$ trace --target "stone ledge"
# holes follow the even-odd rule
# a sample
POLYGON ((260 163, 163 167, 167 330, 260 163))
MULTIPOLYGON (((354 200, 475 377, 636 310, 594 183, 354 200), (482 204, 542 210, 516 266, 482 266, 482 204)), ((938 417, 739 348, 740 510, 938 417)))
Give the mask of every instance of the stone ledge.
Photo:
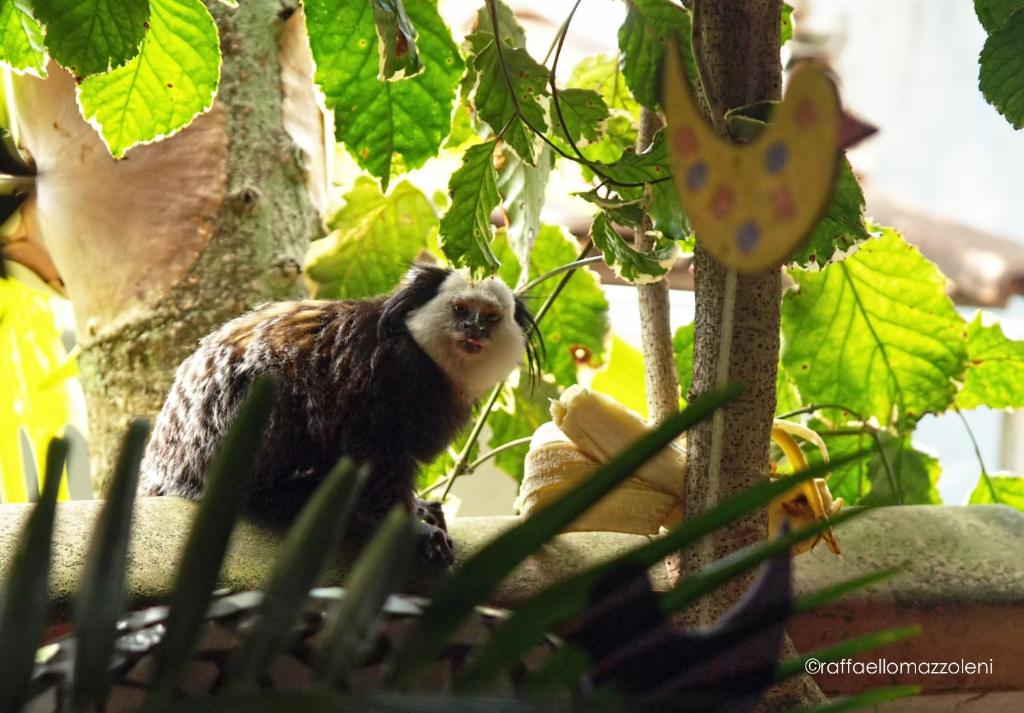
MULTIPOLYGON (((796 559, 795 588, 805 593, 882 568, 899 567, 902 573, 849 599, 794 621, 790 631, 799 650, 809 651, 868 631, 917 622, 925 628, 922 636, 868 655, 865 660, 883 656, 891 661, 993 661, 993 674, 968 676, 820 676, 818 680, 828 693, 850 692, 876 686, 910 682, 922 684, 928 692, 1024 691, 1024 518, 1024 513, 1002 506, 949 507, 923 506, 882 508, 849 523, 838 533, 845 554, 839 559, 821 547, 796 559)), ((158 600, 169 591, 177 562, 195 511, 195 503, 172 498, 143 498, 136 506, 128 581, 130 605, 139 606, 158 600)), ((612 533, 572 533, 560 536, 523 564, 497 592, 493 603, 512 606, 546 585, 593 563, 611 558, 647 541, 645 537, 612 533)), ((100 502, 74 501, 59 505, 51 592, 57 612, 64 611, 76 584, 100 502)), ((259 588, 271 569, 279 546, 280 534, 252 522, 243 522, 236 528, 220 584, 237 590, 259 588)), ((461 518, 450 524, 460 562, 514 522, 515 518, 461 518)), ((23 505, 0 505, 0 571, 5 570, 29 507, 23 505)), ((434 573, 419 571, 412 575, 413 590, 428 593, 434 573)), ((345 567, 335 562, 324 575, 323 584, 340 584, 345 567)), ((655 567, 651 572, 656 588, 670 585, 662 567, 655 567)))

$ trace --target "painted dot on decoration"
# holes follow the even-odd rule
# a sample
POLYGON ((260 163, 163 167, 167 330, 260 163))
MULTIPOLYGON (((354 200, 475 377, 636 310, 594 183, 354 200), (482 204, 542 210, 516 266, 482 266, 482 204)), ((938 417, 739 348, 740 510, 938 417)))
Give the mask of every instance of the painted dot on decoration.
POLYGON ((686 182, 687 186, 690 190, 695 192, 699 190, 706 184, 708 176, 708 167, 706 163, 702 161, 698 161, 691 166, 687 171, 686 176, 686 182))
POLYGON ((735 236, 737 246, 741 253, 748 253, 756 247, 759 241, 760 234, 760 230, 757 224, 752 221, 748 221, 739 227, 735 236))
POLYGON ((782 140, 772 143, 765 152, 765 165, 768 172, 774 174, 782 170, 786 165, 788 158, 788 148, 782 140))
POLYGON ((697 137, 693 129, 687 126, 678 129, 674 136, 674 144, 677 151, 684 156, 692 156, 697 152, 698 146, 698 142, 697 137))
POLYGON ((813 103, 810 99, 805 98, 798 105, 795 115, 795 120, 798 127, 802 129, 808 129, 817 121, 817 110, 813 103))
POLYGON ((711 198, 710 207, 712 214, 719 219, 723 219, 728 216, 732 209, 734 201, 734 196, 732 191, 728 187, 720 186, 715 191, 711 198))
POLYGON ((791 194, 787 187, 782 186, 772 190, 769 194, 769 199, 777 217, 783 219, 788 219, 794 216, 796 212, 796 207, 791 194))

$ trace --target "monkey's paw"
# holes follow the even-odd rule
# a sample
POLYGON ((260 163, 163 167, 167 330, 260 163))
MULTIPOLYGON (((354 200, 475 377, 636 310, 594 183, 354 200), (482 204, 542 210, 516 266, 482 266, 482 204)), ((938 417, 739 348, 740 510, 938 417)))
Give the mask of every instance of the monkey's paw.
POLYGON ((450 566, 454 561, 454 545, 446 530, 438 526, 422 520, 419 524, 419 545, 420 555, 428 562, 441 562, 450 566))
POLYGON ((442 504, 438 501, 428 501, 417 498, 415 501, 415 513, 418 518, 424 522, 447 531, 446 519, 442 508, 442 504))

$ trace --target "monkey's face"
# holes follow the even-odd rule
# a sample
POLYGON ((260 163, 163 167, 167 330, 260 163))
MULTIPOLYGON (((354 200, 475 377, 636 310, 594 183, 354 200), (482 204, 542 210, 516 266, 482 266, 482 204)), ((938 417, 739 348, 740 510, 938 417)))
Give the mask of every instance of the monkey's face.
POLYGON ((505 316, 502 305, 495 301, 482 296, 467 295, 453 300, 450 307, 451 321, 448 330, 457 348, 469 355, 480 354, 490 343, 493 330, 500 325, 505 316))

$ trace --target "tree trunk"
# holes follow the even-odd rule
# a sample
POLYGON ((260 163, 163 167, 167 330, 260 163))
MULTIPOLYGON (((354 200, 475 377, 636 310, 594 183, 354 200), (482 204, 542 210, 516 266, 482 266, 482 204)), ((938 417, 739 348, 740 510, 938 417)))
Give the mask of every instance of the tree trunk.
POLYGON ((102 493, 111 475, 112 460, 130 418, 156 416, 179 364, 195 347, 198 339, 232 317, 263 301, 302 296, 301 268, 305 249, 323 230, 306 181, 310 169, 322 182, 325 162, 322 121, 318 153, 309 117, 318 116, 308 72, 311 65, 299 15, 289 20, 295 9, 295 0, 247 0, 234 9, 212 0, 208 3, 220 30, 223 59, 219 92, 213 108, 176 136, 131 150, 122 162, 111 159, 94 131, 77 115, 72 78, 52 64, 49 79, 19 79, 18 104, 27 148, 40 168, 36 194, 28 207, 25 222, 40 233, 63 278, 75 310, 81 354, 79 364, 88 407, 94 490, 102 493))
MULTIPOLYGON (((773 270, 760 274, 735 277, 734 304, 727 380, 744 384, 744 396, 724 410, 721 450, 712 452, 714 422, 705 422, 690 433, 685 503, 685 517, 692 517, 725 499, 768 478, 770 435, 776 403, 776 381, 780 342, 781 292, 780 270, 773 270)), ((711 119, 719 133, 725 133, 724 115, 727 110, 756 102, 781 99, 780 28, 781 0, 694 0, 693 46, 711 119)), ((695 257, 695 282, 696 302, 693 379, 690 396, 705 393, 717 384, 723 341, 722 322, 730 297, 727 270, 697 246, 695 257)), ((741 520, 681 556, 683 573, 692 573, 722 557, 767 537, 767 512, 762 510, 741 520)), ((800 676, 770 691, 762 709, 780 710, 825 699, 810 676, 800 676)), ((754 572, 704 598, 690 614, 690 622, 708 625, 734 604, 753 580, 754 572)), ((787 659, 797 653, 787 636, 780 656, 787 659)))

